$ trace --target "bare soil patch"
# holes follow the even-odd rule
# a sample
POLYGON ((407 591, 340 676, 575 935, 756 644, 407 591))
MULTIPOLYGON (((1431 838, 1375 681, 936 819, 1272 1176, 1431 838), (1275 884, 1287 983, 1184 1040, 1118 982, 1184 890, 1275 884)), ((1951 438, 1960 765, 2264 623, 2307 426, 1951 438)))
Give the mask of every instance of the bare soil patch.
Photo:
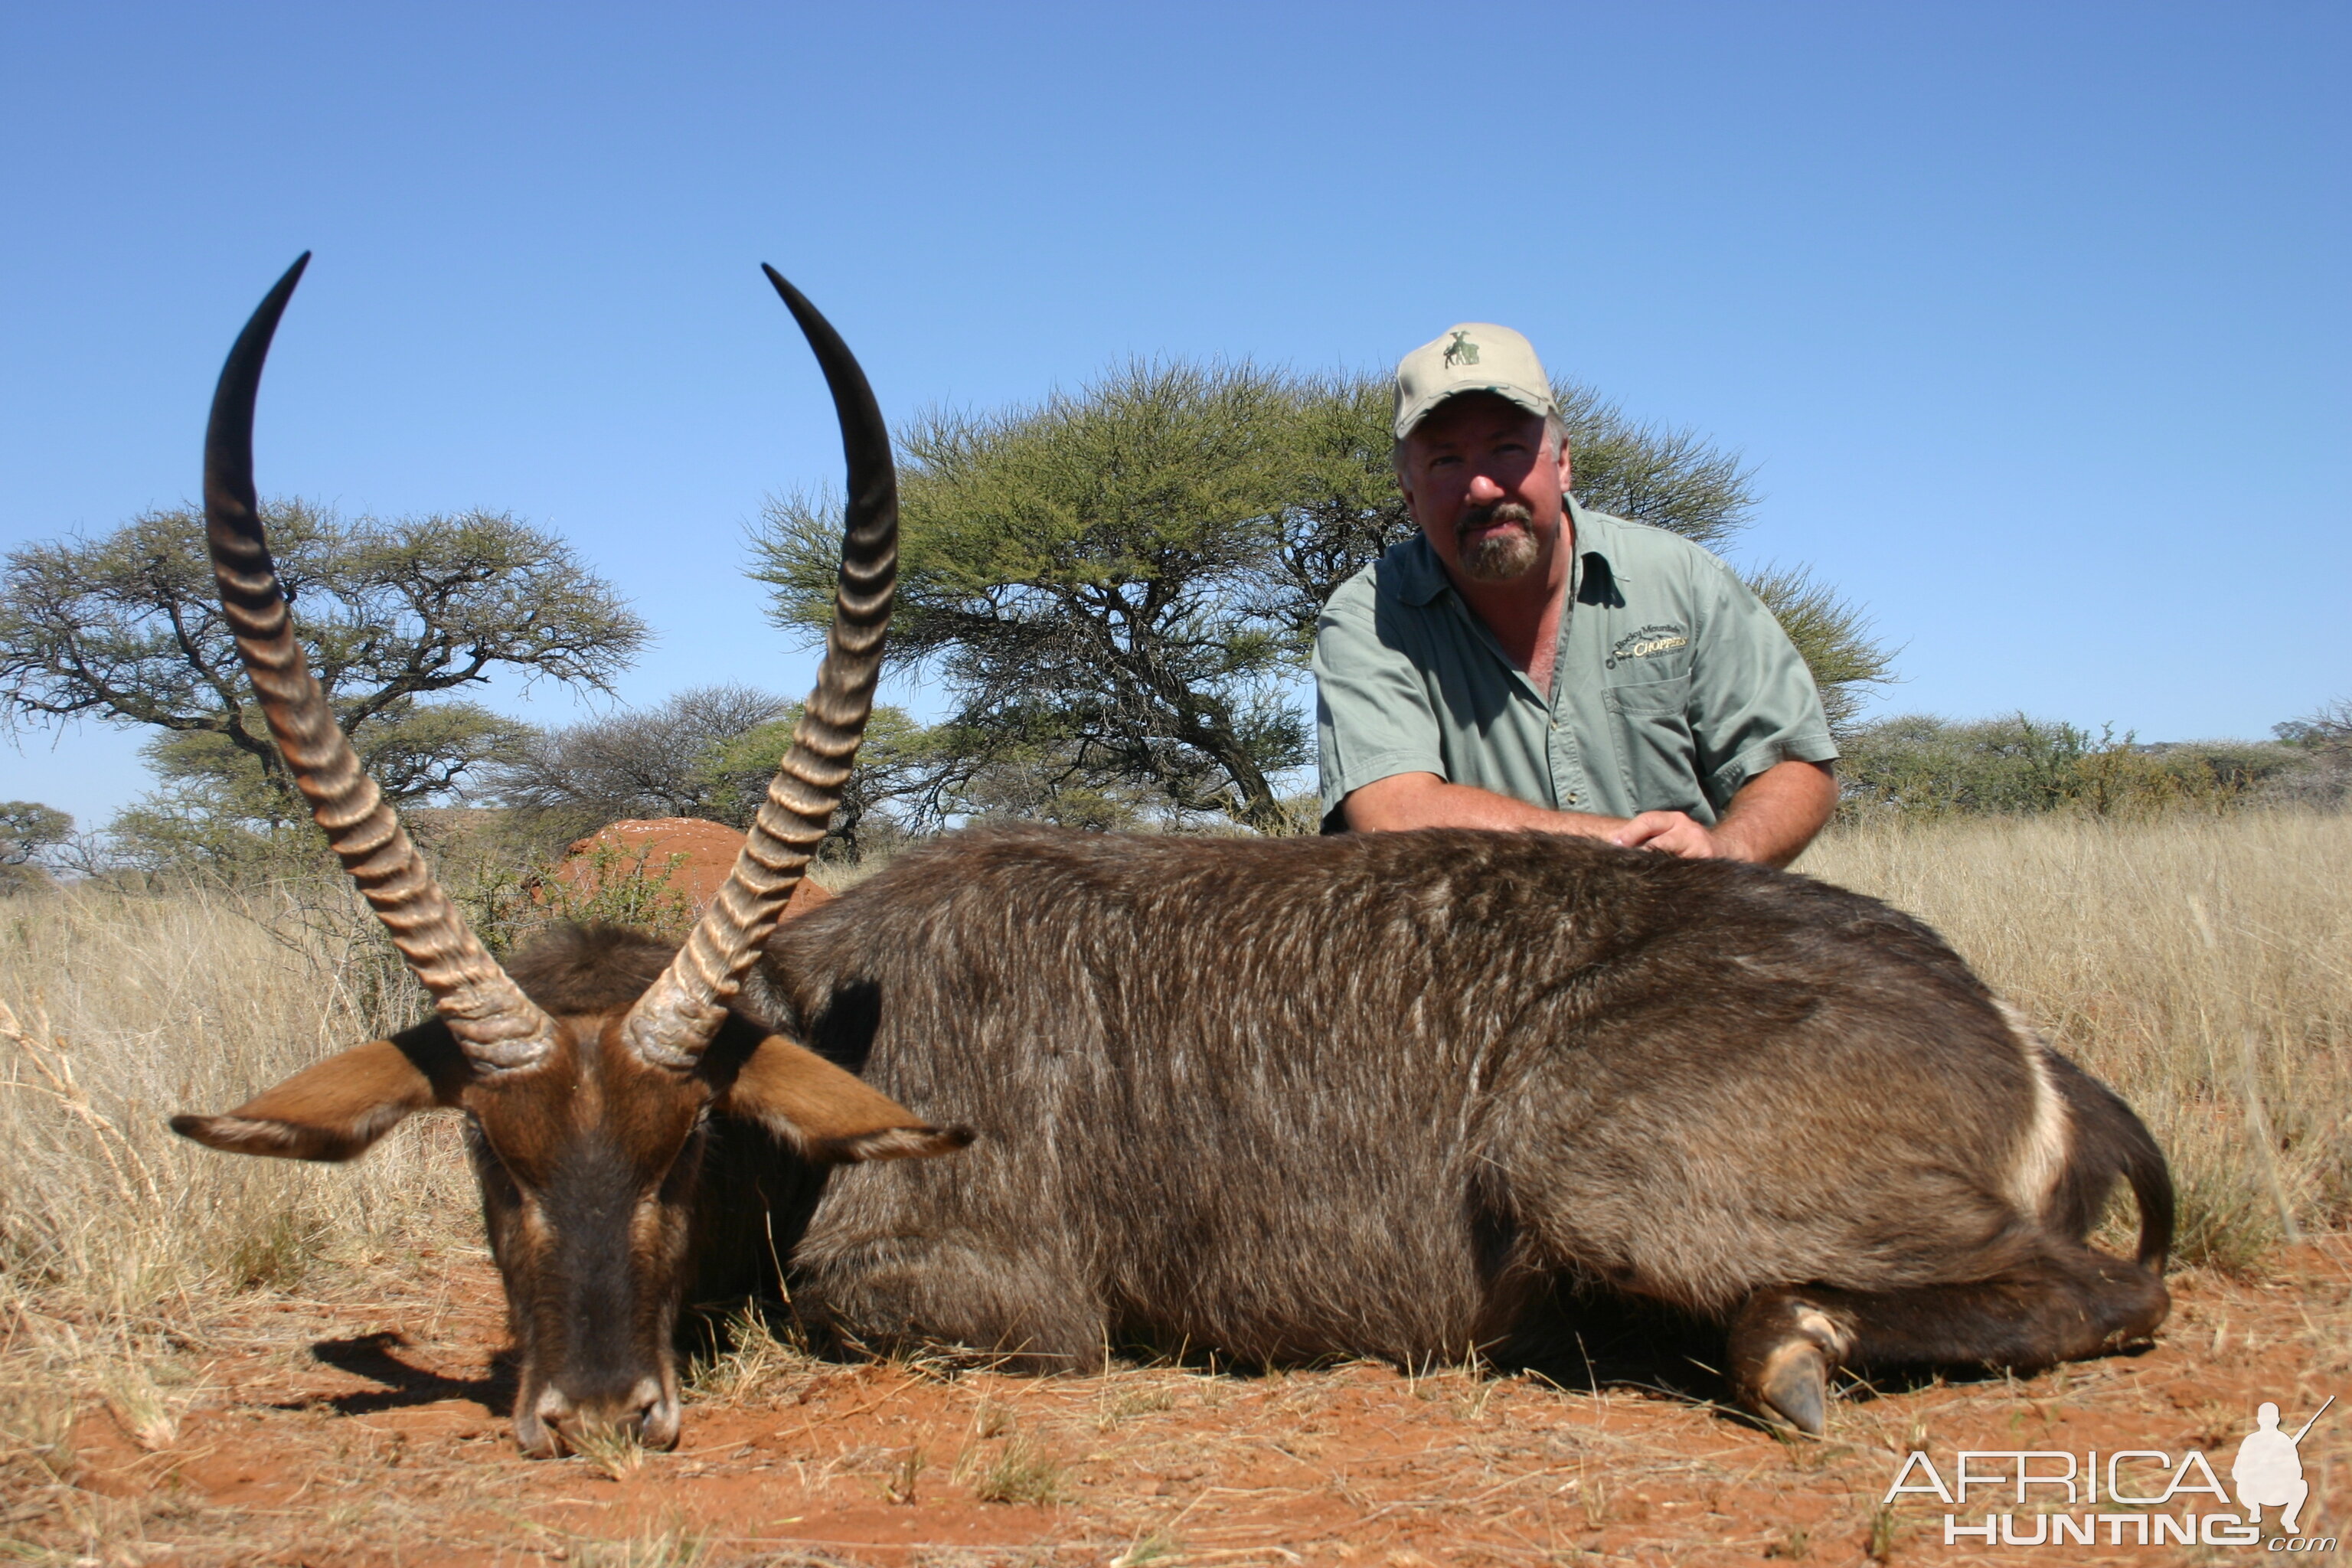
POLYGON ((2221 1561, 2262 1548, 1984 1549, 1942 1542, 1943 1505, 1927 1497, 1881 1503, 1903 1454, 1922 1447, 1946 1468, 1959 1449, 2205 1448, 2221 1472, 2262 1400, 2278 1401, 2294 1423, 2332 1393, 2341 1401, 2305 1442, 2308 1536, 2338 1531, 2336 1487, 2352 1450, 2352 1237, 2277 1253, 2262 1278, 2177 1275, 2175 1315, 2154 1350, 2022 1379, 1849 1390, 1825 1443, 1781 1442, 1688 1393, 1624 1385, 1580 1390, 1450 1368, 1416 1375, 1366 1363, 1258 1376, 1150 1366, 1085 1378, 1029 1378, 919 1362, 825 1363, 759 1342, 706 1372, 679 1451, 526 1461, 510 1444, 501 1301, 488 1260, 471 1247, 345 1273, 317 1297, 260 1293, 160 1350, 151 1392, 82 1401, 55 1447, 0 1464, 0 1545, 23 1561, 104 1564, 845 1564, 1459 1563, 1612 1560, 1695 1563, 2221 1561))

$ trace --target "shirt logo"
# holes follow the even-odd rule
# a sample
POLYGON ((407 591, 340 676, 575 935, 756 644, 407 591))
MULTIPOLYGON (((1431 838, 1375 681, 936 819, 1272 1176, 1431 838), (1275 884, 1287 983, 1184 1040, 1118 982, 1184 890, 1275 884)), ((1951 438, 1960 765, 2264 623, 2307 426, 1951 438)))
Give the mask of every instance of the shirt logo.
POLYGON ((1444 351, 1443 362, 1445 366, 1474 365, 1479 363, 1480 347, 1467 339, 1466 331, 1458 330, 1453 332, 1453 339, 1444 351))
POLYGON ((1679 623, 1645 626, 1618 640, 1612 649, 1612 658, 1618 659, 1643 658, 1688 646, 1689 638, 1679 623))

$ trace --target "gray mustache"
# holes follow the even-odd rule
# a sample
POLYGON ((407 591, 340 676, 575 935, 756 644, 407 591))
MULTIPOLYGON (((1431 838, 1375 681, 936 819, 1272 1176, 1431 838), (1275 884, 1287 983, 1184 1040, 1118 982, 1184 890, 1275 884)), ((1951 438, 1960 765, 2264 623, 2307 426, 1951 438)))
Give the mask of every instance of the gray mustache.
POLYGON ((1457 534, 1465 535, 1498 521, 1515 522, 1532 528, 1532 511, 1523 503, 1507 501, 1473 509, 1464 514, 1457 525, 1457 534))

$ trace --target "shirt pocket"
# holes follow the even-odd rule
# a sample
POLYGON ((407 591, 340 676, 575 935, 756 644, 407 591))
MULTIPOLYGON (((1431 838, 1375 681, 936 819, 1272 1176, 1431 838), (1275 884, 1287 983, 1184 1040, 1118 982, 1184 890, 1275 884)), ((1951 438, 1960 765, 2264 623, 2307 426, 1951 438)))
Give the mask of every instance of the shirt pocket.
POLYGON ((1692 681, 1690 674, 1686 671, 1657 679, 1612 684, 1604 689, 1604 701, 1611 711, 1628 716, 1650 716, 1670 713, 1679 718, 1687 714, 1692 681))
POLYGON ((1618 768, 1635 810, 1681 810, 1711 821, 1713 816, 1701 786, 1696 742, 1689 719, 1692 677, 1686 672, 1664 678, 1610 686, 1604 689, 1604 703, 1614 722, 1618 768))

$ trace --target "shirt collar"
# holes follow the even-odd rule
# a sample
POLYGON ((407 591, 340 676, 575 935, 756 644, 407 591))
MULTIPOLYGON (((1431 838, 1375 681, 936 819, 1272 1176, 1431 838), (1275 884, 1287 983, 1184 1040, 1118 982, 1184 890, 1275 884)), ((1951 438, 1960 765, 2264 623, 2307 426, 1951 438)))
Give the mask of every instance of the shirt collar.
MULTIPOLYGON (((1381 563, 1381 586, 1396 599, 1416 607, 1427 605, 1452 585, 1424 534, 1417 533, 1387 552, 1381 563)), ((1613 596, 1619 574, 1611 557, 1615 533, 1608 514, 1587 510, 1570 496, 1564 497, 1583 570, 1576 574, 1579 602, 1589 602, 1596 590, 1613 596), (1601 570, 1593 570, 1596 557, 1601 570)))

